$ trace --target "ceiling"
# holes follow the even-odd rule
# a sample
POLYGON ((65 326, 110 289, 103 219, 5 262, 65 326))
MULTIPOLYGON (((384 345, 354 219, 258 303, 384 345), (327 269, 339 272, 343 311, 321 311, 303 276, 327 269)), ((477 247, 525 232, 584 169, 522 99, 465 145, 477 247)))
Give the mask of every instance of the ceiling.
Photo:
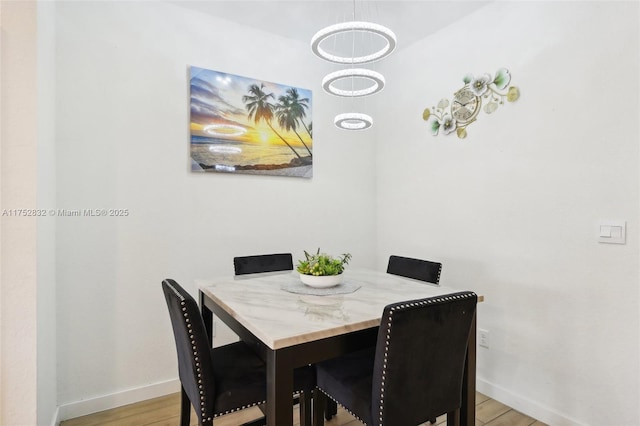
POLYGON ((364 20, 374 22, 388 27, 396 34, 398 42, 397 49, 405 48, 413 43, 434 33, 489 3, 489 1, 460 1, 456 0, 440 1, 423 0, 409 1, 396 0, 366 1, 341 0, 325 1, 309 0, 271 1, 267 0, 249 1, 238 0, 230 1, 209 1, 175 0, 174 4, 281 36, 309 43, 313 35, 322 28, 340 22, 354 20, 354 6, 355 8, 355 20, 364 20))

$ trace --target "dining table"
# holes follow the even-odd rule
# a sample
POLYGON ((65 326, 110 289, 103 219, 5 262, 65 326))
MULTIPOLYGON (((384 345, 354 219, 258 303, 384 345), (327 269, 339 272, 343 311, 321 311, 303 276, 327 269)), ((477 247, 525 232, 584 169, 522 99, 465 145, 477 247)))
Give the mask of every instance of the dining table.
MULTIPOLYGON (((293 422, 292 410, 293 372, 295 368, 329 359, 376 344, 378 329, 384 307, 392 303, 443 295, 471 289, 449 287, 431 284, 371 269, 347 268, 342 283, 334 287, 324 288, 309 287, 301 283, 299 273, 292 271, 274 272, 196 280, 201 311, 211 340, 214 316, 224 323, 255 351, 265 362, 267 374, 267 393, 265 411, 268 426, 291 426, 293 422)), ((475 426, 476 351, 476 318, 474 317, 468 343, 463 383, 462 406, 454 420, 448 415, 448 424, 459 421, 461 425, 475 426)))

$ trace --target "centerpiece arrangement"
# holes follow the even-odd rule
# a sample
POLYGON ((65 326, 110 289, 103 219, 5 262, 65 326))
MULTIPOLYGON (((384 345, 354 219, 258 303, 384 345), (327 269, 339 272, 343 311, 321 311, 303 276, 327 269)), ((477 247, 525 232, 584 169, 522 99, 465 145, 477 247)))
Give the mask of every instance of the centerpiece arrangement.
POLYGON ((348 252, 336 258, 330 255, 320 252, 320 247, 315 254, 310 254, 305 250, 305 260, 298 260, 297 270, 300 274, 300 278, 303 283, 312 287, 330 287, 338 285, 342 282, 342 275, 345 265, 347 265, 352 256, 348 252))

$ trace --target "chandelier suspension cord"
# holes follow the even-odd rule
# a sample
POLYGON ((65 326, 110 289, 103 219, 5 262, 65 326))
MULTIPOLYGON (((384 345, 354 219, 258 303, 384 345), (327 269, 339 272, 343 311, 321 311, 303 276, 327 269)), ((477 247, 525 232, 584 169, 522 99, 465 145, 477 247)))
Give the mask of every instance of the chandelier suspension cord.
MULTIPOLYGON (((355 48, 357 33, 355 27, 351 30, 352 40, 352 46, 351 65, 352 73, 355 68, 354 59, 356 57, 355 52, 355 48)), ((356 0, 353 0, 352 5, 352 21, 356 23, 356 0)), ((354 95, 351 99, 352 106, 351 109, 355 115, 357 110, 357 103, 356 98, 354 95)), ((353 73, 351 77, 351 89, 352 93, 355 92, 355 73, 353 73)), ((350 116, 350 119, 347 120, 348 123, 351 123, 357 127, 359 127, 358 120, 352 121, 356 116, 350 116)), ((363 122, 360 119, 359 122, 363 122)))
MULTIPOLYGON (((355 41, 356 33, 355 28, 351 31, 352 35, 352 53, 351 57, 352 59, 351 68, 354 69, 353 58, 355 58, 355 41)), ((352 75, 351 80, 351 88, 352 92, 355 91, 355 77, 356 76, 352 75)), ((355 21, 356 19, 356 7, 355 0, 353 0, 353 16, 352 20, 355 21)), ((355 101, 353 101, 354 105, 355 107, 355 101)))
MULTIPOLYGON (((344 22, 331 25, 320 30, 311 38, 311 49, 316 56, 333 63, 346 66, 325 76, 322 81, 322 87, 328 93, 338 96, 355 98, 362 97, 377 93, 385 87, 385 80, 383 75, 376 71, 378 65, 374 64, 367 68, 354 66, 362 64, 372 63, 384 58, 393 52, 397 42, 395 34, 389 28, 366 20, 371 14, 371 4, 359 11, 362 15, 359 21, 355 19, 358 12, 356 0, 352 0, 352 20, 348 22, 349 8, 343 9, 344 22), (333 43, 335 54, 323 49, 321 45, 328 37, 334 37, 333 43), (352 36, 351 45, 351 55, 338 55, 341 45, 345 54, 348 47, 348 40, 343 39, 342 45, 339 37, 347 37, 352 36), (350 90, 340 88, 338 82, 342 80, 349 88, 348 78, 351 79, 350 90), (356 42, 363 44, 361 56, 356 56, 356 42), (384 39, 384 45, 376 51, 377 37, 384 39), (361 79, 363 83, 356 83, 356 79, 361 79), (362 90, 355 87, 362 84, 362 90), (366 53, 372 49, 373 53, 366 53)), ((337 127, 348 130, 364 130, 372 126, 373 120, 367 113, 342 113, 335 117, 334 123, 337 127)), ((353 112, 357 108, 356 100, 352 98, 353 112)), ((365 99, 362 106, 368 108, 369 101, 365 99)), ((375 10, 379 6, 375 4, 375 10)))
MULTIPOLYGON (((366 12, 361 11, 361 15, 363 15, 364 20, 368 20, 374 23, 373 17, 377 17, 381 16, 377 13, 372 13, 371 8, 371 2, 366 2, 366 12)), ((367 44, 366 43, 366 39, 368 39, 369 46, 376 46, 375 36, 371 33, 366 33, 363 38, 363 43, 367 44)), ((369 101, 365 96, 364 103, 364 111, 373 112, 369 110, 369 101)), ((372 71, 377 71, 378 67, 377 61, 370 64, 372 71)), ((377 4, 375 6, 377 9, 377 4)))

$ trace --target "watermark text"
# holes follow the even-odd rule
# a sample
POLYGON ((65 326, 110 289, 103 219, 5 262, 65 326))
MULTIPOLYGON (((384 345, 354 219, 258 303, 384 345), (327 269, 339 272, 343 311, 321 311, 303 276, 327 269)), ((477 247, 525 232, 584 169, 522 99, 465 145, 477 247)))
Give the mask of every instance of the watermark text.
POLYGON ((130 209, 124 209, 100 208, 94 209, 89 208, 85 209, 3 209, 0 213, 0 217, 126 217, 130 215, 130 209))

